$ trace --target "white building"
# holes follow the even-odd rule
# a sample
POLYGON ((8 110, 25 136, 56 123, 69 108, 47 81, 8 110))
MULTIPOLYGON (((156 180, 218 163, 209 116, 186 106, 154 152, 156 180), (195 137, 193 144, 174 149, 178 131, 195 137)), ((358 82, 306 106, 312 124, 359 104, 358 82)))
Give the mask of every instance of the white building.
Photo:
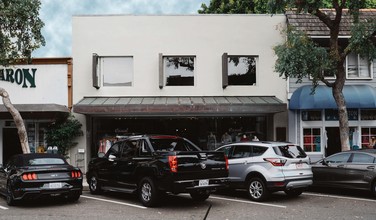
MULTIPOLYGON (((72 58, 34 58, 31 64, 18 63, 20 64, 4 67, 0 67, 0 87, 6 90, 12 103, 20 113, 25 123, 25 127, 27 131, 30 150, 32 153, 44 151, 47 149, 45 138, 45 131, 49 124, 54 122, 59 115, 69 114, 72 103, 72 58)), ((5 163, 13 154, 22 153, 22 150, 16 126, 12 117, 4 105, 0 105, 0 164, 5 163)))
POLYGON ((168 15, 158 16, 114 15, 112 16, 73 16, 72 54, 74 61, 73 108, 76 118, 82 122, 85 135, 79 139, 79 146, 71 151, 71 155, 78 151, 86 153, 86 160, 96 155, 98 151, 105 151, 105 146, 121 136, 137 133, 177 134, 188 138, 204 149, 211 149, 220 144, 222 133, 231 132, 234 142, 243 134, 259 136, 259 140, 287 140, 287 83, 273 70, 276 58, 272 47, 284 41, 279 31, 285 26, 285 15, 168 15), (207 136, 211 133, 217 137, 212 142, 207 136))

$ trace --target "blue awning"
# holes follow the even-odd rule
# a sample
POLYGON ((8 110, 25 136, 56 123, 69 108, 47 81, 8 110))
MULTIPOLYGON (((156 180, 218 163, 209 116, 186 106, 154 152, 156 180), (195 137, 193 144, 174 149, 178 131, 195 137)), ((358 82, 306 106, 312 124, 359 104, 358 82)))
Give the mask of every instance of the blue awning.
MULTIPOLYGON (((337 109, 337 106, 332 94, 332 88, 323 85, 319 85, 316 89, 314 94, 311 94, 312 90, 312 85, 306 85, 299 88, 293 93, 289 102, 289 109, 337 109)), ((376 88, 368 85, 345 85, 343 89, 343 93, 346 101, 347 108, 376 109, 376 88)))

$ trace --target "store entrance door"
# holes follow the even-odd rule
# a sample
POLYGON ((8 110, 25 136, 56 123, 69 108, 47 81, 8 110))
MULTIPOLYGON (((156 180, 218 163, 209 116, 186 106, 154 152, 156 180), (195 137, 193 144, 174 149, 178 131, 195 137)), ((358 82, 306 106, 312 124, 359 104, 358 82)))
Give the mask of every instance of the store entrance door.
POLYGON ((326 156, 328 156, 334 154, 338 152, 341 152, 341 143, 340 139, 339 128, 337 127, 326 127, 327 137, 328 138, 327 141, 326 156))
POLYGON ((18 134, 18 132, 17 128, 3 128, 3 164, 5 164, 11 156, 15 155, 16 154, 23 154, 22 149, 18 134))

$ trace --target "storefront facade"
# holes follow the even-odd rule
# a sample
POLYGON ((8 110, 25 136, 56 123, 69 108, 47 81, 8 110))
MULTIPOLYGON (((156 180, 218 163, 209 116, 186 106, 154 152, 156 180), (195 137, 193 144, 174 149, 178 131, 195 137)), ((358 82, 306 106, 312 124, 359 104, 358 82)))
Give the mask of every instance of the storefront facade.
MULTIPOLYGON (((303 79, 301 83, 296 83, 297 79, 289 78, 289 108, 289 140, 300 144, 311 158, 312 161, 316 161, 324 157, 341 151, 341 146, 339 132, 338 109, 333 97, 331 88, 320 84, 312 95, 312 81, 308 78, 303 79)), ((350 147, 353 149, 368 148, 371 137, 376 137, 376 59, 370 62, 366 59, 361 58, 358 54, 350 53, 347 57, 345 62, 346 78, 346 83, 343 89, 343 93, 346 101, 346 106, 348 111, 350 147)), ((313 18, 308 15, 297 15, 293 12, 287 15, 288 23, 305 31, 314 41, 325 46, 329 41, 327 28, 314 28, 320 26, 321 21, 313 18), (316 26, 312 24, 316 22, 316 26)), ((347 44, 350 36, 350 26, 343 26, 340 31, 340 44, 347 44)), ((372 18, 376 18, 376 10, 370 9, 360 14, 360 19, 372 18)), ((343 22, 350 23, 349 18, 352 18, 344 12, 343 22)), ((328 81, 335 81, 334 76, 324 76, 328 81)))
MULTIPOLYGON (((72 75, 73 67, 72 58, 34 58, 31 64, 21 64, 5 67, 0 67, 0 86, 6 90, 12 103, 20 113, 24 121, 28 136, 29 146, 31 152, 44 152, 47 148, 45 138, 45 131, 49 124, 62 114, 69 114, 72 103, 72 75)), ((10 156, 18 153, 22 153, 21 145, 18 137, 18 133, 12 117, 4 105, 0 105, 0 164, 5 163, 10 156)))
POLYGON ((222 135, 227 132, 233 141, 239 140, 245 134, 249 139, 257 136, 259 140, 287 140, 287 104, 286 81, 278 76, 274 71, 275 56, 272 47, 284 40, 277 28, 285 25, 285 17, 281 15, 180 15, 146 16, 120 15, 118 16, 73 16, 73 39, 72 54, 75 61, 74 72, 74 82, 73 111, 84 126, 85 134, 79 141, 79 148, 85 148, 86 161, 96 156, 99 151, 103 151, 114 141, 127 135, 149 133, 181 135, 188 138, 204 149, 214 149, 222 143, 222 135))

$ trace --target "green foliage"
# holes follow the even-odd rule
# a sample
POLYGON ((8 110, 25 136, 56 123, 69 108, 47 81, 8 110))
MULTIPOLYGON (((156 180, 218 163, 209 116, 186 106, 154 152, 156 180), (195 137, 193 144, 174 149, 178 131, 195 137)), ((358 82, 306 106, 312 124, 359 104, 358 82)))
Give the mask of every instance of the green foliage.
POLYGON ((75 138, 84 135, 81 129, 82 125, 73 115, 67 115, 64 117, 58 118, 56 121, 50 124, 46 132, 46 138, 47 146, 58 146, 58 150, 61 155, 66 155, 68 150, 73 146, 77 145, 77 142, 73 142, 75 138))
POLYGON ((350 43, 347 49, 358 54, 363 58, 368 58, 370 62, 371 60, 376 59, 376 24, 376 19, 372 19, 374 20, 369 20, 364 22, 355 24, 352 28, 351 33, 350 43))
POLYGON ((291 27, 284 31, 287 40, 282 44, 275 46, 274 50, 278 58, 275 65, 275 70, 280 73, 280 77, 288 78, 289 77, 297 78, 297 83, 301 82, 303 78, 308 77, 312 77, 315 86, 321 78, 323 71, 330 71, 330 60, 327 52, 325 48, 320 47, 313 42, 304 32, 298 31, 291 27))
POLYGON ((39 18, 39 10, 41 4, 39 0, 0 0, 0 65, 6 66, 18 60, 16 59, 29 58, 30 61, 32 51, 40 47, 45 45, 45 40, 41 33, 41 30, 44 24, 39 18))
POLYGON ((267 8, 268 0, 211 0, 209 6, 203 3, 200 10, 198 10, 198 13, 203 14, 259 14, 268 13, 267 8))

